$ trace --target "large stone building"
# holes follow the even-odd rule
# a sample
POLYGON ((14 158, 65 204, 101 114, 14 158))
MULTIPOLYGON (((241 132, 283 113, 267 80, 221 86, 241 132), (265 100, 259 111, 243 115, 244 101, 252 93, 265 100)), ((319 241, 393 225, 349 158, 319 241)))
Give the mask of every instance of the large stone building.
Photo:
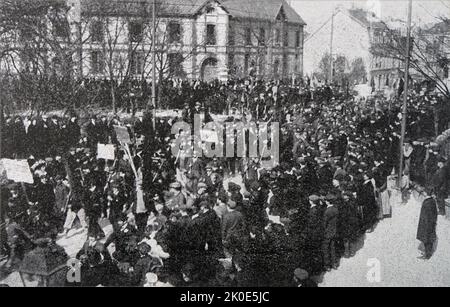
MULTIPOLYGON (((303 30, 306 23, 285 0, 158 0, 156 13, 157 17, 156 65, 158 74, 164 76, 209 80, 216 79, 225 80, 235 77, 239 78, 251 76, 258 78, 290 78, 294 75, 298 77, 303 75, 303 30)), ((68 4, 72 5, 70 23, 78 28, 82 38, 82 47, 78 53, 78 73, 83 76, 120 78, 126 76, 151 79, 152 22, 151 1, 135 0, 130 1, 120 0, 70 0, 68 4)))

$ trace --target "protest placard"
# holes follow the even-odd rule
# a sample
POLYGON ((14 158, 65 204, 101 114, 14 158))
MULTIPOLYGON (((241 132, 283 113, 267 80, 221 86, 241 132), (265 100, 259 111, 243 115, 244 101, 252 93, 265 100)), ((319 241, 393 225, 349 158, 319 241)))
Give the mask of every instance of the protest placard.
POLYGON ((115 130, 118 141, 123 144, 128 144, 132 143, 131 140, 129 132, 127 127, 119 126, 114 126, 114 130, 115 130))
POLYGON ((213 143, 217 143, 219 142, 219 138, 218 137, 217 132, 210 130, 206 130, 204 129, 200 131, 200 136, 202 141, 207 142, 213 143))
POLYGON ((107 145, 103 144, 98 144, 97 153, 97 159, 111 160, 115 160, 115 146, 111 144, 107 145))
POLYGON ((28 162, 25 160, 20 160, 2 159, 0 163, 1 163, 1 168, 2 172, 6 172, 6 176, 8 180, 11 180, 18 183, 24 183, 33 184, 34 182, 33 176, 30 169, 28 162))

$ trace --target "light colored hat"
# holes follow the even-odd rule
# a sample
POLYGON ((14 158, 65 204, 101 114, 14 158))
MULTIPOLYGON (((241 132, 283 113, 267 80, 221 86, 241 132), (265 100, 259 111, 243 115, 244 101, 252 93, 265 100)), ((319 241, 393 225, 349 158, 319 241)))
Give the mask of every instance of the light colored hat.
POLYGON ((309 274, 306 270, 299 268, 297 268, 296 270, 295 268, 294 275, 297 279, 302 281, 303 280, 307 280, 305 279, 309 278, 309 274))
POLYGON ((146 281, 149 283, 154 283, 158 282, 158 276, 156 274, 152 273, 147 273, 146 276, 146 281))

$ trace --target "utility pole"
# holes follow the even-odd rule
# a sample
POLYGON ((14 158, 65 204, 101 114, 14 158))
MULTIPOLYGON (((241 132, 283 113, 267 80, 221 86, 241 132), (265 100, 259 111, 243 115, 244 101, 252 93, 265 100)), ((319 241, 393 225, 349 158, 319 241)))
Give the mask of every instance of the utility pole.
POLYGON ((400 161, 398 179, 398 186, 401 187, 403 174, 404 152, 404 148, 403 150, 404 145, 406 129, 407 119, 407 105, 408 101, 409 79, 410 58, 411 36, 411 27, 412 5, 412 0, 409 0, 408 9, 407 33, 406 44, 406 51, 405 58, 406 56, 404 79, 405 77, 404 86, 404 92, 402 114, 401 136, 400 145, 400 161))
MULTIPOLYGON (((3 246, 5 242, 3 242, 3 236, 5 225, 3 225, 4 221, 3 210, 2 206, 3 206, 2 202, 3 198, 2 200, 3 195, 0 195, 0 262, 4 256, 3 251, 3 246)), ((0 160, 2 157, 2 147, 1 140, 3 140, 3 125, 4 121, 3 112, 3 96, 0 92, 0 160)), ((2 86, 3 88, 4 83, 3 76, 4 75, 0 74, 0 86, 2 86)), ((3 194, 0 186, 0 194, 3 194)))
POLYGON ((156 133, 156 106, 157 108, 156 101, 156 41, 157 43, 156 34, 156 0, 153 0, 152 3, 152 51, 151 49, 152 55, 152 91, 151 104, 153 108, 153 125, 154 133, 156 133))
POLYGON ((329 79, 329 84, 331 85, 333 81, 333 69, 334 65, 333 50, 334 32, 334 19, 336 11, 336 9, 334 9, 332 13, 331 26, 330 46, 330 63, 329 68, 330 66, 329 79))

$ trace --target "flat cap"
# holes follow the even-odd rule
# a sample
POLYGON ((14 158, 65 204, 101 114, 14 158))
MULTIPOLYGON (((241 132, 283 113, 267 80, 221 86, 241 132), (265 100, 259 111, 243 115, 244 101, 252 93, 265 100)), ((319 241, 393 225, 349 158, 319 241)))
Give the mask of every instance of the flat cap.
POLYGON ((320 200, 320 197, 314 194, 315 195, 311 195, 309 198, 309 200, 315 202, 320 200))

